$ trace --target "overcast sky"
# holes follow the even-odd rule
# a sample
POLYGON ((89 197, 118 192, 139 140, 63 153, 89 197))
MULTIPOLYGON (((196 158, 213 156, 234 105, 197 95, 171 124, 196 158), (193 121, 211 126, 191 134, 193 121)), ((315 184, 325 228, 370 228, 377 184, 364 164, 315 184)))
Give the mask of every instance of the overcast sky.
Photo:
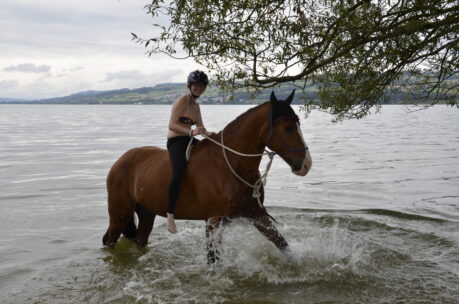
POLYGON ((150 37, 154 29, 152 24, 159 22, 146 13, 144 7, 149 1, 143 0, 1 0, 0 5, 0 97, 36 99, 69 95, 80 91, 93 90, 105 90, 125 88, 135 88, 169 82, 185 82, 187 74, 192 70, 200 67, 191 60, 175 60, 163 55, 148 57, 144 48, 131 40, 131 31, 142 37, 150 37))

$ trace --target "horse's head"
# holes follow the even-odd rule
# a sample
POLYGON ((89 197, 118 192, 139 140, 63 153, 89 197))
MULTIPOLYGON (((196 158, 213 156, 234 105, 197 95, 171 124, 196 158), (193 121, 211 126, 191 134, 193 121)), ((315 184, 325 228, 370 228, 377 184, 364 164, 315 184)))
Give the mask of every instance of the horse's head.
POLYGON ((302 134, 300 127, 299 119, 290 105, 293 99, 295 90, 294 90, 286 100, 279 100, 278 101, 273 91, 270 98, 271 109, 270 107, 268 139, 266 143, 269 148, 281 156, 290 166, 294 174, 304 176, 308 173, 312 165, 312 160, 307 146, 302 134))

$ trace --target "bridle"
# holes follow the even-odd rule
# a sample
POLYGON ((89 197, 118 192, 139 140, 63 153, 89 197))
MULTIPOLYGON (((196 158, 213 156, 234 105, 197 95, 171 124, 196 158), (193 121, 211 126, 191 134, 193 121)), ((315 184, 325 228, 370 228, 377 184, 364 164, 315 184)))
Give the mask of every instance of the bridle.
POLYGON ((273 127, 276 121, 280 119, 290 119, 296 121, 299 125, 299 119, 297 115, 291 116, 282 116, 278 117, 274 122, 273 119, 273 107, 272 105, 269 111, 269 129, 268 138, 265 142, 265 146, 268 146, 269 141, 273 139, 274 138, 282 143, 283 147, 287 149, 283 152, 278 152, 275 154, 286 154, 298 152, 307 150, 310 149, 306 146, 302 148, 294 149, 292 149, 288 148, 284 140, 275 134, 273 127))
MULTIPOLYGON (((223 139, 224 128, 221 132, 221 143, 215 140, 206 135, 202 134, 201 136, 218 145, 222 147, 222 151, 226 162, 231 172, 242 182, 253 189, 252 197, 256 198, 260 207, 264 208, 260 200, 261 196, 261 190, 262 185, 266 185, 266 181, 268 173, 270 169, 273 159, 276 154, 282 155, 296 152, 308 150, 308 147, 306 146, 302 148, 295 149, 291 149, 287 148, 285 152, 279 152, 269 151, 265 150, 263 153, 253 154, 247 154, 236 151, 224 145, 224 137, 223 139), (237 155, 247 157, 261 157, 266 154, 270 159, 267 164, 265 171, 263 175, 260 174, 260 178, 253 184, 249 183, 238 174, 231 165, 226 154, 226 150, 227 150, 237 155)), ((267 140, 264 143, 267 148, 269 142, 274 138, 281 141, 284 147, 286 147, 285 141, 284 141, 278 136, 274 132, 273 127, 275 123, 278 119, 292 118, 299 122, 298 116, 282 116, 278 117, 274 122, 272 118, 273 107, 272 104, 269 113, 269 131, 267 140)), ((189 160, 193 138, 191 138, 186 153, 186 160, 189 161, 189 160)))

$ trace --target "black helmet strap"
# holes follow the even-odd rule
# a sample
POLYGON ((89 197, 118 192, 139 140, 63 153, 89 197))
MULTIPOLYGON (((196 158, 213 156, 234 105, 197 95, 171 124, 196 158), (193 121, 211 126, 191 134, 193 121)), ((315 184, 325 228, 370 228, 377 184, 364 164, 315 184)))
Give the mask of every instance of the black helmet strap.
POLYGON ((196 99, 200 97, 201 96, 197 96, 195 95, 191 92, 191 90, 190 88, 190 93, 193 98, 196 99))

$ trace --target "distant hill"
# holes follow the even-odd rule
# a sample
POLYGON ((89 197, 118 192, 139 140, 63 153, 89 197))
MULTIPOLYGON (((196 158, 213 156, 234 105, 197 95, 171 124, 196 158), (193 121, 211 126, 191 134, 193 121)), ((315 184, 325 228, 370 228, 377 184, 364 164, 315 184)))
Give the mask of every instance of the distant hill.
MULTIPOLYGON (((176 98, 187 93, 186 83, 166 83, 160 84, 153 87, 145 87, 134 89, 129 89, 125 88, 121 89, 104 91, 97 91, 93 90, 80 92, 67 96, 54 98, 24 101, 18 100, 6 100, 2 103, 54 104, 171 104, 176 98)), ((201 103, 206 104, 252 104, 267 101, 272 90, 265 90, 254 99, 249 92, 236 92, 231 98, 228 93, 210 86, 202 97, 201 103)), ((289 95, 293 87, 284 84, 282 87, 274 89, 279 98, 283 98, 289 95)))
MULTIPOLYGON (((145 87, 134 89, 125 88, 121 89, 104 91, 98 91, 92 90, 80 92, 67 96, 54 98, 35 100, 25 100, 6 98, 0 98, 0 103, 53 104, 171 104, 178 97, 189 92, 185 83, 165 83, 150 87, 145 87)), ((238 91, 232 96, 228 93, 217 88, 210 86, 200 100, 201 104, 255 104, 270 100, 269 96, 273 90, 279 98, 284 98, 288 96, 294 87, 294 84, 283 84, 273 89, 262 90, 255 98, 249 91, 238 91)), ((320 102, 316 94, 317 86, 309 85, 303 93, 298 89, 293 103, 298 104, 303 104, 304 100, 311 100, 314 102, 320 102)), ((411 97, 408 93, 400 90, 391 93, 389 103, 397 104, 410 103, 411 97)))
POLYGON ((170 93, 170 89, 166 89, 159 85, 154 87, 147 87, 135 89, 129 89, 125 88, 121 89, 104 91, 93 91, 95 90, 80 92, 68 96, 37 100, 32 103, 59 104, 141 104, 147 104, 164 103, 163 99, 170 93))

